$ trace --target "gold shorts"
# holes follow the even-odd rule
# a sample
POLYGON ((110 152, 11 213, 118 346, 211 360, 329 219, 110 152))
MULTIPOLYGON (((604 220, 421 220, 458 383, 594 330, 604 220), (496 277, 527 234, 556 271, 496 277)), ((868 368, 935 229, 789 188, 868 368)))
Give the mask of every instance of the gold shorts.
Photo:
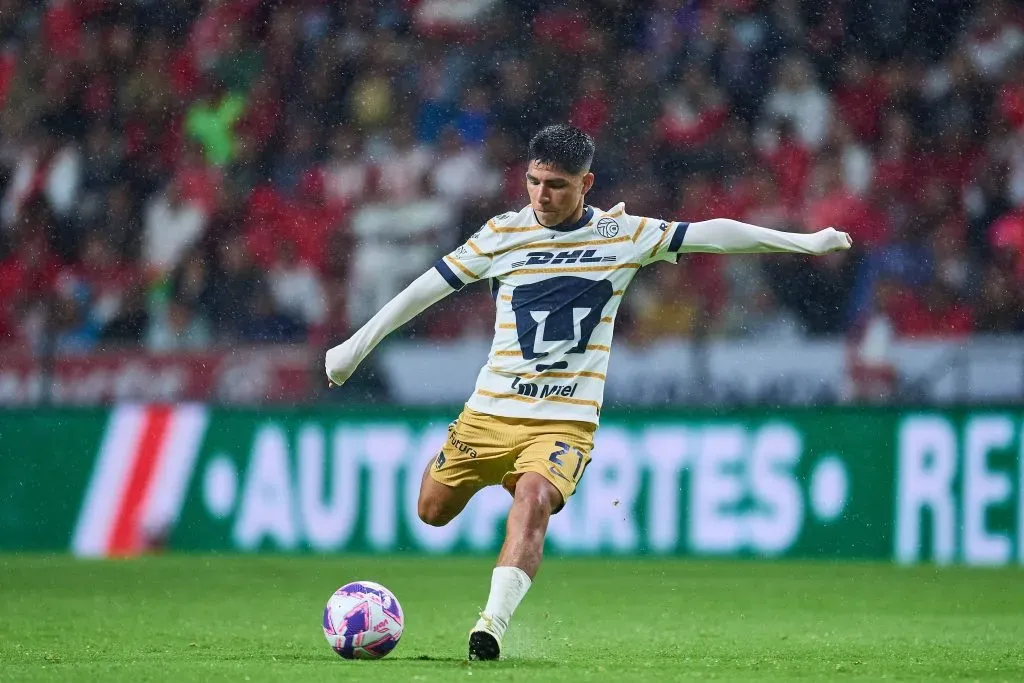
POLYGON ((535 472, 551 482, 561 492, 563 503, 574 493, 590 459, 596 425, 580 421, 555 421, 505 417, 482 413, 466 407, 457 419, 449 426, 447 440, 430 468, 433 479, 447 486, 475 491, 489 485, 500 484, 513 495, 517 480, 527 472, 535 472))

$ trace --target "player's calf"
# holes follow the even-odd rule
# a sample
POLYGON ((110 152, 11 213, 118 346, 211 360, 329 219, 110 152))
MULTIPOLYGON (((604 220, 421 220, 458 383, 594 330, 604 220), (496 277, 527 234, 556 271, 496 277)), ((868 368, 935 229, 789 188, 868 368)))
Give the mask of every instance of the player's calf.
POLYGON ((506 522, 506 537, 498 557, 497 566, 519 567, 531 579, 535 576, 542 558, 545 535, 551 515, 563 505, 562 493, 546 478, 535 472, 525 472, 515 483, 513 503, 506 522))
POLYGON ((506 538, 494 570, 487 605, 470 633, 469 646, 469 659, 491 660, 500 658, 502 640, 514 612, 531 586, 542 557, 544 538, 550 517, 563 503, 562 494, 551 482, 536 472, 527 472, 515 481, 514 501, 506 523, 506 538))

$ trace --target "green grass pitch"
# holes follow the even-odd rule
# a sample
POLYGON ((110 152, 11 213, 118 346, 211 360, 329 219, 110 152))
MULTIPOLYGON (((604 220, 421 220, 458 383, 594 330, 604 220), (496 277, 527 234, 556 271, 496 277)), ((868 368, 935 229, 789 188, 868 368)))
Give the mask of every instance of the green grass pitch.
POLYGON ((877 564, 718 562, 652 559, 549 558, 512 624, 502 662, 466 662, 466 635, 486 597, 491 561, 479 557, 365 556, 310 557, 170 556, 124 561, 81 561, 65 557, 0 555, 0 681, 468 681, 571 681, 786 680, 827 681, 931 680, 1024 681, 1024 571, 908 568, 877 564), (379 581, 396 592, 407 614, 406 634, 393 654, 382 661, 341 661, 327 645, 320 627, 323 604, 336 587, 356 578, 379 581))

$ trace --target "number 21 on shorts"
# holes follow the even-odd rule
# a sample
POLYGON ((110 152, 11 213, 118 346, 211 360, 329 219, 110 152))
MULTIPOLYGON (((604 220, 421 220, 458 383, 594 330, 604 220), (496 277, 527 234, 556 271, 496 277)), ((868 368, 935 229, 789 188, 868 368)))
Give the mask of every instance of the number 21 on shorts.
POLYGON ((549 470, 552 474, 568 481, 578 483, 585 470, 588 460, 583 452, 579 449, 571 446, 564 442, 556 441, 554 445, 559 449, 549 455, 549 461, 555 464, 549 466, 549 470), (576 457, 576 463, 570 479, 565 473, 566 467, 563 457, 571 453, 576 457))

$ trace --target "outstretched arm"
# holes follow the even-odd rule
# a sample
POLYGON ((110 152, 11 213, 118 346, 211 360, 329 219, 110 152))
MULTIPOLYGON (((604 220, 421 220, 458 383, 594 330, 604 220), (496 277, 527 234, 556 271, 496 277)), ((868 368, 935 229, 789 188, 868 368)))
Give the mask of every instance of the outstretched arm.
POLYGON ((831 227, 808 234, 777 231, 734 220, 720 218, 688 224, 679 252, 744 253, 785 252, 818 255, 849 249, 852 245, 852 240, 848 233, 838 231, 831 227))
POLYGON ((330 382, 339 386, 352 375, 359 364, 386 336, 432 305, 456 291, 436 268, 432 268, 414 281, 390 301, 349 339, 327 351, 325 361, 325 369, 330 382))

